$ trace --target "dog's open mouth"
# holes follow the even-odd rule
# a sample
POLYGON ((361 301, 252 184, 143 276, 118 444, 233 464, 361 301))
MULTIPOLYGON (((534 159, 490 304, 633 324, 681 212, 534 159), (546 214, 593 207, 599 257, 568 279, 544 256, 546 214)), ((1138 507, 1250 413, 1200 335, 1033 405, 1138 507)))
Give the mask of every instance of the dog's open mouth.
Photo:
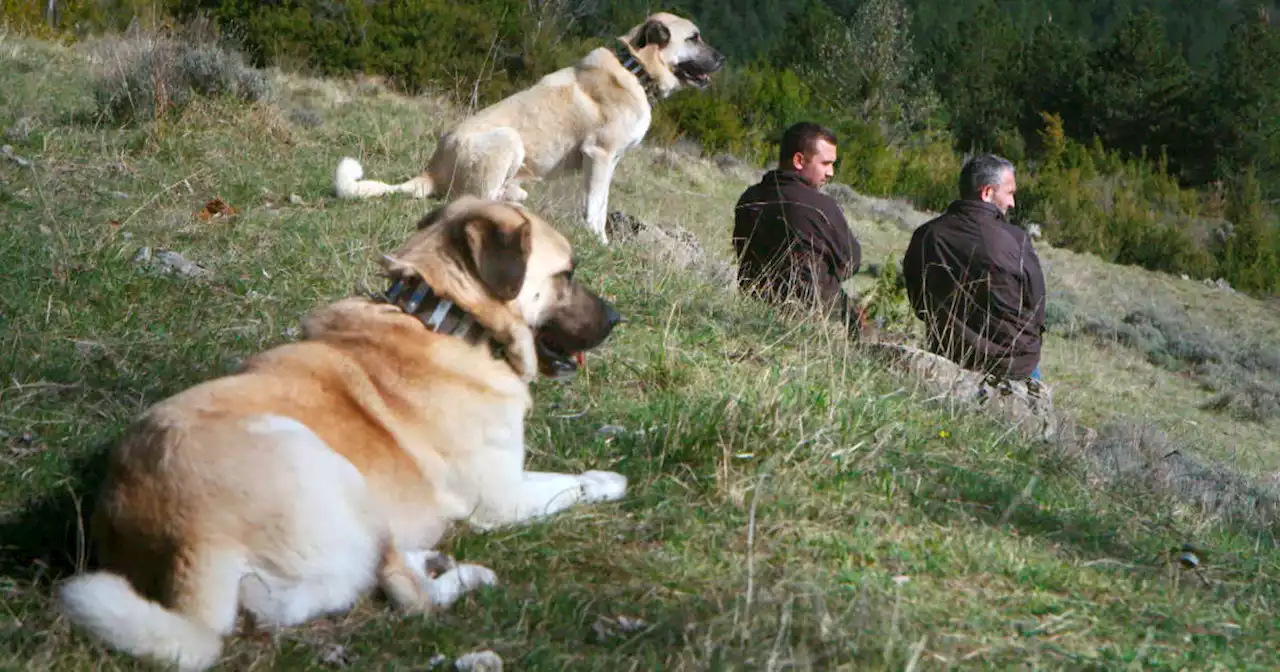
POLYGON ((710 85, 712 80, 711 76, 713 71, 706 68, 696 61, 683 62, 674 68, 674 73, 683 83, 699 88, 704 88, 710 85))
POLYGON ((545 376, 554 380, 561 380, 571 378, 577 373, 578 368, 585 363, 585 357, 583 352, 563 352, 558 348, 544 334, 540 334, 535 338, 535 343, 540 373, 545 376))

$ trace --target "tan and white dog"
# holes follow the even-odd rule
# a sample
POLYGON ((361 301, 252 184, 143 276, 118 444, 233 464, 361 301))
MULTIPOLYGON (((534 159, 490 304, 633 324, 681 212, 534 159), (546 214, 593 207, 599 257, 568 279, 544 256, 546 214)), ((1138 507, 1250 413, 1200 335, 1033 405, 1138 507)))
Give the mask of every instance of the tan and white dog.
POLYGON ((564 170, 582 170, 586 174, 584 207, 587 226, 607 245, 608 239, 605 227, 610 187, 619 159, 642 141, 651 123, 651 104, 688 85, 703 89, 724 65, 724 56, 702 40, 700 31, 691 21, 668 13, 656 13, 621 37, 616 48, 597 47, 576 64, 547 75, 531 87, 487 107, 443 134, 424 174, 396 185, 363 179, 363 167, 352 157, 342 159, 335 173, 335 192, 341 198, 365 198, 396 192, 422 197, 473 194, 489 199, 521 201, 528 195, 519 185, 564 170))
POLYGON ((304 339, 256 354, 235 374, 204 382, 156 404, 137 420, 115 448, 91 523, 100 566, 59 586, 60 606, 73 623, 119 650, 197 671, 214 664, 241 611, 265 628, 298 625, 322 614, 345 611, 376 586, 408 613, 447 607, 468 590, 495 582, 495 573, 480 565, 446 563, 440 576, 430 577, 427 566, 442 557, 433 549, 452 522, 466 521, 483 529, 532 520, 580 503, 619 499, 627 489, 625 476, 604 470, 574 474, 525 471, 524 420, 531 403, 529 384, 536 375, 574 371, 574 357, 604 341, 620 319, 613 307, 573 279, 574 259, 569 241, 544 220, 513 204, 462 197, 426 216, 406 243, 382 264, 393 285, 383 297, 351 297, 317 309, 304 320, 304 339))

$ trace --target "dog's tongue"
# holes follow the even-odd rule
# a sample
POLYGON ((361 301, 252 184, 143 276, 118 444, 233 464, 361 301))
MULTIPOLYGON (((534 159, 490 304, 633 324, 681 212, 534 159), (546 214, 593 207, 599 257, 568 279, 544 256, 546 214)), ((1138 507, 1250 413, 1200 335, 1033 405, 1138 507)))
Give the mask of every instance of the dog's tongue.
POLYGON ((576 353, 575 357, 579 366, 581 367, 585 366, 585 353, 580 351, 580 352, 576 353))

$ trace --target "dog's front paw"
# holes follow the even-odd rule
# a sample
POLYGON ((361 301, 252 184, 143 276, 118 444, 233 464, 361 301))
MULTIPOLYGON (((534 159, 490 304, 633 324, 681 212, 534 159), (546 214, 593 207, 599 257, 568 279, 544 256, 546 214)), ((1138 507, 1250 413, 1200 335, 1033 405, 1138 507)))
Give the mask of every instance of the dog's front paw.
POLYGON ((583 499, 588 502, 611 501, 622 498, 625 494, 627 486, 627 481, 626 477, 615 472, 599 471, 588 471, 581 474, 578 478, 583 490, 583 499))
POLYGON ((430 581, 427 588, 429 596, 433 605, 445 608, 449 607, 464 594, 485 586, 492 586, 497 584, 497 576, 493 571, 483 566, 471 564, 460 564, 430 581))
POLYGON ((475 564, 459 564, 452 571, 457 572, 458 578, 457 580, 464 591, 469 591, 486 586, 493 586, 497 584, 498 579, 494 571, 486 567, 475 564))

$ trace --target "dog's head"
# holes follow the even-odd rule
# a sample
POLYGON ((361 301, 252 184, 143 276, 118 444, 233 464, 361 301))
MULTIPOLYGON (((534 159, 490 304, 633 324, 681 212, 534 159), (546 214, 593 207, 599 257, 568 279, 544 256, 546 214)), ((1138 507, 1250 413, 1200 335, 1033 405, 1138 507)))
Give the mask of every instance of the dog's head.
POLYGON ((520 377, 529 381, 538 371, 556 378, 577 371, 576 357, 602 343, 622 319, 609 303, 577 281, 574 276, 576 262, 569 240, 544 220, 516 204, 463 196, 431 212, 418 223, 418 230, 396 253, 384 257, 384 269, 390 277, 420 276, 436 293, 467 311, 507 348, 507 359, 520 377))
POLYGON ((631 29, 623 38, 637 53, 646 66, 652 65, 646 51, 656 55, 660 66, 669 73, 672 80, 660 88, 668 94, 683 86, 703 88, 711 84, 711 76, 724 66, 725 58, 720 52, 705 42, 698 27, 687 19, 668 13, 656 13, 649 16, 645 22, 631 29))

